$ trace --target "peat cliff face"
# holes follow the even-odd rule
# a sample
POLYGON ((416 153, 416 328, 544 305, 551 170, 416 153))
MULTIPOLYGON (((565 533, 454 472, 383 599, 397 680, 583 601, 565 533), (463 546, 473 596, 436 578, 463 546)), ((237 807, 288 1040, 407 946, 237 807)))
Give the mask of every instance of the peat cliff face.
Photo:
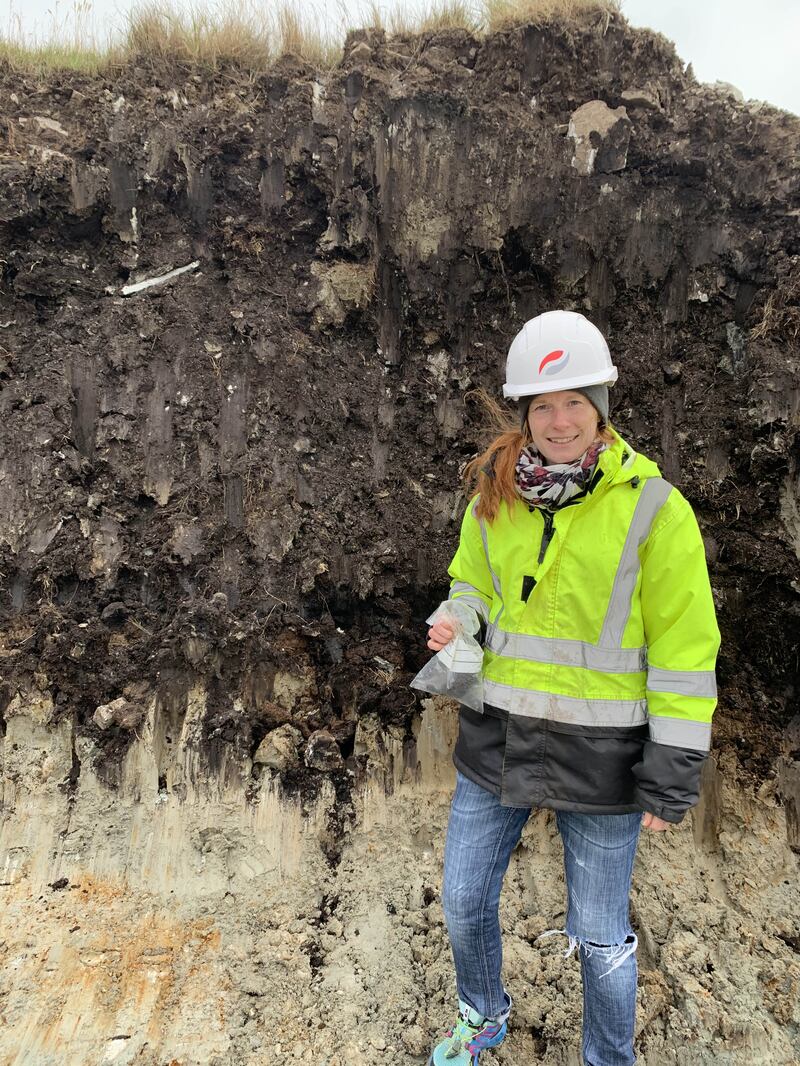
POLYGON ((663 38, 614 21, 608 25, 516 30, 479 40, 461 31, 411 39, 353 33, 340 68, 320 76, 289 58, 266 74, 203 76, 130 67, 106 82, 69 75, 42 84, 7 71, 2 76, 0 403, 5 704, 35 692, 107 754, 109 777, 133 724, 154 698, 182 719, 189 690, 200 681, 209 691, 200 764, 253 753, 266 732, 291 719, 305 736, 326 725, 348 756, 357 718, 368 711, 407 724, 415 708, 406 682, 424 657, 422 619, 443 594, 460 512, 459 469, 480 441, 481 428, 466 395, 476 385, 498 391, 507 343, 525 318, 556 305, 584 311, 606 331, 621 372, 611 414, 618 429, 658 462, 696 507, 706 539, 723 634, 719 744, 734 736, 754 771, 767 771, 796 696, 800 514, 798 483, 798 119, 696 84, 663 38), (132 705, 103 732, 93 720, 97 708, 122 698, 132 705), (135 284, 182 268, 174 279, 137 290, 135 284))

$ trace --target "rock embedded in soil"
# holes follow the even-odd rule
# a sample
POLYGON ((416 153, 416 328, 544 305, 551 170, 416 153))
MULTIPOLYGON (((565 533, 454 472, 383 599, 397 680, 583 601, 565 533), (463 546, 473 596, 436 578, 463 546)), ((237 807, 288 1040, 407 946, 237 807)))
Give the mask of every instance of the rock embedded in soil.
POLYGON ((571 164, 579 174, 586 176, 596 173, 610 173, 623 170, 626 166, 631 127, 625 107, 611 110, 605 102, 599 100, 586 103, 571 115, 567 135, 574 140, 574 153, 571 164))
POLYGON ((311 734, 306 745, 305 756, 306 765, 312 768, 324 771, 337 771, 343 769, 344 761, 338 743, 332 734, 327 730, 317 730, 311 734))
POLYGON ((664 382, 669 385, 674 385, 680 382, 682 376, 683 370, 681 363, 676 362, 666 365, 663 369, 664 382))
POLYGON ((347 53, 347 59, 355 63, 361 63, 369 61, 372 57, 372 50, 366 42, 362 41, 355 44, 351 50, 347 53))
POLYGON ((657 96, 657 92, 649 89, 638 89, 632 88, 624 90, 621 94, 621 101, 627 107, 633 108, 638 107, 651 110, 661 110, 661 106, 657 96))
POLYGON ((120 697, 106 705, 97 706, 92 719, 103 731, 113 726, 126 730, 135 729, 141 722, 144 715, 144 707, 129 702, 125 697, 120 697))
POLYGON ((107 605, 101 612, 101 621, 105 623, 115 623, 124 620, 128 613, 126 605, 118 600, 107 605))
POLYGON ((253 757, 253 762, 275 771, 283 771, 296 768, 300 762, 300 749, 303 742, 303 736, 300 730, 289 724, 285 724, 269 732, 261 742, 253 757))
POLYGON ((65 138, 69 137, 69 133, 58 121, 42 116, 35 116, 29 119, 20 119, 20 123, 24 125, 28 125, 33 132, 44 140, 56 143, 62 142, 65 138))

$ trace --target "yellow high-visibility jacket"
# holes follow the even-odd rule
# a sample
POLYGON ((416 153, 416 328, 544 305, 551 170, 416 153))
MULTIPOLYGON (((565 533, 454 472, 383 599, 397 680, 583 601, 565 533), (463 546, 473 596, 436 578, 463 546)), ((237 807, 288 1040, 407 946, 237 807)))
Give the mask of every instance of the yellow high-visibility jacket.
POLYGON ((459 770, 512 806, 539 806, 598 813, 622 813, 643 809, 676 823, 698 799, 700 771, 710 745, 711 718, 716 704, 715 664, 719 637, 702 538, 691 507, 681 493, 661 478, 657 467, 615 435, 614 444, 601 454, 591 489, 551 514, 520 499, 510 508, 503 502, 494 521, 477 520, 471 500, 463 519, 459 546, 449 570, 452 580, 450 596, 472 604, 486 625, 483 671, 484 714, 463 708, 454 760, 459 770))

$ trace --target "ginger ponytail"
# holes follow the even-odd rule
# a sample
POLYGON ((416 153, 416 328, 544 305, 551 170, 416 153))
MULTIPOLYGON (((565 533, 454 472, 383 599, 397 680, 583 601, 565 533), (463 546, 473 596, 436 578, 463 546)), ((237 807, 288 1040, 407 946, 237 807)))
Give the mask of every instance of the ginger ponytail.
POLYGON ((527 424, 522 430, 517 419, 482 387, 469 392, 465 399, 474 399, 482 410, 493 437, 483 451, 468 463, 463 474, 465 491, 469 499, 481 494, 475 511, 476 517, 494 521, 502 499, 511 507, 518 497, 515 480, 515 468, 520 452, 531 440, 527 424))

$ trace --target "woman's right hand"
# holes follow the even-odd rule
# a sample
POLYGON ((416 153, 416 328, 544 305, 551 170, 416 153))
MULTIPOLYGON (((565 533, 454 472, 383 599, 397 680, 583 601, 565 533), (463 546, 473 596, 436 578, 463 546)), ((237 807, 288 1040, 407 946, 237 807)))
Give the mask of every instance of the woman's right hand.
POLYGON ((453 639, 455 632, 455 628, 450 622, 443 620, 438 620, 429 628, 427 645, 429 649, 438 652, 453 639))

